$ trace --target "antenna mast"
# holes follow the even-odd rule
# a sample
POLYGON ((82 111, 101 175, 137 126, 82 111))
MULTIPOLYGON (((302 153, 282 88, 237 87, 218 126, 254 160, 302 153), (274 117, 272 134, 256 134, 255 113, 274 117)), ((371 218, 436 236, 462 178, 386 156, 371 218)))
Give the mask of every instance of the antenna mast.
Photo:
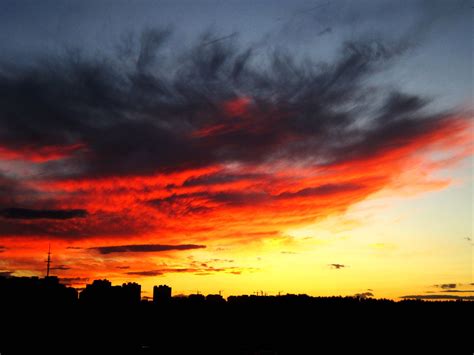
POLYGON ((48 253, 48 257, 46 263, 47 261, 47 272, 46 277, 49 277, 50 271, 51 256, 50 245, 49 243, 48 253))

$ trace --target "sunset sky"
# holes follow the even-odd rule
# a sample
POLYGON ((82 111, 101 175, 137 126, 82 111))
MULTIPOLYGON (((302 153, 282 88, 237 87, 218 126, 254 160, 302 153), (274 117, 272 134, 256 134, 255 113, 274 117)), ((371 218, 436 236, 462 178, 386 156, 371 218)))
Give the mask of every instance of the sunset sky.
POLYGON ((323 296, 364 294, 397 299, 410 294, 422 298, 474 296, 472 182, 473 125, 472 10, 471 1, 335 1, 233 1, 201 0, 159 1, 1 1, 0 6, 0 275, 45 276, 48 245, 52 245, 52 273, 77 288, 103 277, 115 283, 134 281, 142 284, 143 296, 151 296, 152 285, 169 284, 175 294, 223 292, 223 296, 258 293, 304 293, 323 296))

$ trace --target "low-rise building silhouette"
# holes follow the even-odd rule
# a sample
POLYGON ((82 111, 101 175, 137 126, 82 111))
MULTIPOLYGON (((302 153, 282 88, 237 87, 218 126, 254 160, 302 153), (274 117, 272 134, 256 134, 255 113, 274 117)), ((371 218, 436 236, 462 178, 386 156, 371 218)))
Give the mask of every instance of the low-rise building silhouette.
POLYGON ((160 285, 158 286, 154 286, 153 291, 153 302, 157 303, 161 303, 170 301, 172 296, 172 288, 166 285, 160 285))
POLYGON ((139 303, 141 300, 141 285, 137 283, 133 282, 128 282, 130 283, 123 283, 121 289, 122 297, 124 298, 124 302, 131 303, 139 303))
POLYGON ((112 286, 110 281, 105 279, 103 280, 94 280, 91 284, 87 284, 84 290, 80 293, 79 298, 82 302, 93 303, 104 303, 111 299, 112 295, 112 286))
POLYGON ((4 304, 11 303, 37 305, 51 304, 58 305, 67 305, 72 304, 77 301, 78 297, 76 289, 64 285, 60 283, 58 277, 53 276, 49 276, 44 278, 34 277, 0 277, 0 302, 4 304))
POLYGON ((109 280, 103 279, 105 280, 95 280, 90 284, 86 285, 86 287, 80 294, 80 298, 81 302, 97 304, 110 304, 112 303, 129 304, 139 303, 141 299, 141 285, 134 283, 125 283, 121 286, 113 286, 109 280))
POLYGON ((208 294, 206 297, 206 302, 210 304, 221 304, 225 303, 225 299, 219 294, 208 294))

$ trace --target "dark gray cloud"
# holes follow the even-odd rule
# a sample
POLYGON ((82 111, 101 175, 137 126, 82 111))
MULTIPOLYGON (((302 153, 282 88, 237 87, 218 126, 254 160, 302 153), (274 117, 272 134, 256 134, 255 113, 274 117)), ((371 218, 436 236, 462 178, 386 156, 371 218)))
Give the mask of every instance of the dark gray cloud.
POLYGON ((268 202, 272 197, 263 191, 253 192, 247 192, 227 191, 225 192, 200 192, 192 193, 176 194, 160 199, 156 199, 148 201, 150 205, 164 211, 169 211, 174 214, 185 214, 206 212, 210 208, 205 205, 210 202, 217 203, 221 205, 232 206, 238 206, 250 204, 259 204, 268 202))
POLYGON ((150 270, 134 271, 130 271, 125 273, 126 275, 141 276, 158 276, 170 273, 192 273, 196 275, 207 275, 218 272, 222 272, 236 275, 240 275, 242 271, 255 270, 252 268, 226 267, 217 267, 209 266, 204 263, 198 265, 194 264, 193 266, 189 267, 169 267, 157 269, 150 270))
POLYGON ((17 182, 14 180, 5 176, 0 170, 0 203, 3 204, 12 203, 14 197, 18 191, 15 191, 17 186, 17 182))
POLYGON ((358 293, 353 296, 359 298, 365 298, 363 299, 367 298, 372 297, 375 295, 371 292, 365 292, 361 293, 358 293))
POLYGON ((0 206, 4 207, 9 206, 21 204, 25 200, 29 200, 37 198, 38 192, 35 190, 24 185, 20 178, 15 178, 6 174, 0 170, 0 206))
POLYGON ((71 209, 49 210, 44 210, 21 208, 7 208, 0 211, 0 217, 11 219, 55 219, 62 220, 76 218, 85 218, 88 214, 86 210, 80 209, 71 209))
POLYGON ((72 277, 70 278, 61 278, 59 279, 60 283, 67 285, 71 285, 84 284, 88 282, 89 282, 90 279, 86 277, 72 277))
POLYGON ((278 199, 285 199, 301 197, 313 197, 322 196, 339 193, 349 192, 354 191, 361 190, 365 188, 365 186, 357 184, 349 183, 345 183, 343 184, 327 184, 315 187, 306 188, 295 192, 285 192, 278 195, 277 196, 278 199))
POLYGON ((463 296, 451 295, 435 294, 432 294, 428 295, 408 295, 402 296, 399 298, 406 299, 411 299, 430 300, 474 300, 474 296, 463 296))
MULTIPOLYGON (((447 283, 443 284, 438 284, 432 285, 436 288, 442 290, 443 293, 474 293, 474 289, 470 290, 464 289, 459 289, 459 287, 468 288, 474 285, 474 284, 470 283, 447 283)), ((436 293, 434 292, 429 292, 432 293, 436 293)))
POLYGON ((329 267, 333 269, 340 269, 348 267, 347 265, 335 263, 333 264, 329 264, 329 267))
POLYGON ((59 266, 55 266, 51 267, 51 270, 60 270, 58 271, 70 270, 71 268, 71 267, 64 265, 57 265, 59 266))
MULTIPOLYGON (((286 200, 296 198, 303 198, 325 196, 332 194, 353 192, 367 188, 362 185, 348 183, 346 184, 327 184, 309 188, 305 188, 294 192, 285 192, 274 195, 264 191, 231 191, 209 192, 202 192, 174 194, 164 198, 149 200, 148 204, 156 208, 161 211, 174 216, 191 214, 204 213, 210 210, 209 203, 232 207, 251 205, 267 204, 281 200, 286 200)), ((217 174, 212 176, 207 177, 204 181, 217 181, 221 177, 217 174)))
MULTIPOLYGON (((194 273, 203 271, 199 268, 189 268, 183 267, 185 268, 164 268, 156 270, 133 271, 127 272, 126 273, 127 275, 142 276, 157 276, 162 275, 168 273, 194 273)), ((212 268, 212 271, 220 271, 220 270, 212 268)))
POLYGON ((184 187, 205 186, 219 184, 223 184, 246 180, 250 180, 254 181, 260 179, 267 179, 270 177, 266 174, 238 174, 218 173, 213 174, 205 175, 197 177, 193 177, 186 180, 185 181, 182 186, 184 187))
POLYGON ((155 270, 148 270, 144 271, 139 271, 129 272, 125 273, 128 275, 137 276, 159 276, 163 274, 161 271, 155 270))
POLYGON ((62 238, 70 240, 74 240, 96 236, 106 237, 121 236, 128 236, 143 232, 149 231, 151 224, 129 213, 123 212, 119 214, 103 211, 99 211, 92 214, 87 214, 87 218, 51 219, 36 218, 32 219, 6 218, 0 218, 0 237, 5 236, 14 236, 18 237, 27 236, 46 236, 52 238, 62 238))
MULTIPOLYGON (((211 43, 209 38, 219 38, 214 34, 204 36, 190 49, 180 52, 173 50, 173 37, 168 31, 148 30, 137 40, 127 42, 117 57, 89 57, 73 51, 63 57, 51 57, 21 66, 0 62, 0 140, 3 146, 14 151, 55 146, 59 148, 81 143, 85 148, 70 154, 69 159, 44 163, 44 172, 55 177, 65 176, 88 177, 149 174, 159 171, 172 171, 229 162, 256 163, 280 159, 286 160, 301 159, 313 164, 328 164, 374 154, 394 144, 402 145, 435 128, 445 117, 421 113, 428 100, 418 96, 391 90, 369 90, 368 81, 374 74, 387 67, 404 52, 405 43, 360 40, 344 43, 337 58, 331 63, 323 64, 312 58, 300 60, 282 48, 264 57, 262 48, 240 47, 234 37, 211 43), (245 112, 227 112, 224 103, 244 96, 250 99, 245 112)), ((223 177, 232 180, 232 176, 223 177)))
POLYGON ((204 248, 207 247, 203 245, 187 244, 170 245, 158 244, 132 244, 130 245, 110 246, 106 246, 90 248, 91 250, 95 250, 104 255, 114 253, 132 253, 155 252, 160 252, 180 250, 188 250, 204 248))
POLYGON ((452 293, 474 293, 474 289, 472 290, 467 290, 451 289, 446 289, 448 290, 443 290, 443 292, 452 293))
POLYGON ((456 283, 448 283, 446 284, 440 284, 434 285, 435 287, 440 288, 444 290, 449 289, 454 289, 458 286, 457 285, 456 283))
POLYGON ((0 271, 0 277, 8 277, 13 276, 14 272, 12 271, 0 271))

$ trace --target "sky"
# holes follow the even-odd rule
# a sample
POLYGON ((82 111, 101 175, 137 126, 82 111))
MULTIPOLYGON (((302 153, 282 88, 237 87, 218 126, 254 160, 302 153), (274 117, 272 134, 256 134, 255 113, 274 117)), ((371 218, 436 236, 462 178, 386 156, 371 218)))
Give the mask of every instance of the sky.
POLYGON ((219 293, 224 295, 302 293, 318 296, 361 295, 398 299, 408 296, 424 299, 473 296, 473 254, 472 171, 473 133, 472 6, 470 1, 203 1, 1 1, 0 6, 0 275, 43 276, 49 244, 52 252, 51 273, 78 289, 95 279, 106 278, 117 284, 132 281, 141 283, 144 297, 150 296, 153 285, 170 284, 174 294, 219 293))

